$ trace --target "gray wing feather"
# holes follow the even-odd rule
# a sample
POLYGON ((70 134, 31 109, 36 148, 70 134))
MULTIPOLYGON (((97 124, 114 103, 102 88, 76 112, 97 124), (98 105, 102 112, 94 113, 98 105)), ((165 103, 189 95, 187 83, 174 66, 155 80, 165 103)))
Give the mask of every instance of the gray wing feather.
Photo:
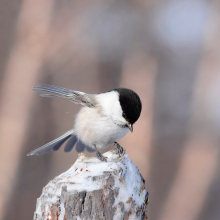
POLYGON ((59 97, 67 99, 72 102, 79 104, 81 104, 88 107, 93 107, 96 105, 96 101, 94 95, 87 94, 83 92, 71 90, 56 86, 50 85, 39 85, 35 87, 33 87, 33 91, 34 91, 40 94, 40 96, 48 98, 59 97))
POLYGON ((86 146, 86 150, 89 152, 95 152, 95 149, 92 148, 88 146, 86 146))
POLYGON ((77 152, 81 152, 85 151, 85 149, 86 145, 81 141, 79 140, 76 145, 76 150, 77 152))
POLYGON ((68 142, 67 143, 64 149, 65 152, 70 152, 74 147, 77 141, 78 140, 76 135, 72 135, 72 136, 68 142))
POLYGON ((62 146, 65 141, 69 139, 72 135, 70 135, 64 138, 58 142, 53 144, 54 145, 53 149, 54 151, 58 151, 61 146, 62 146))
POLYGON ((52 150, 58 150, 64 142, 74 134, 74 131, 72 130, 70 130, 64 134, 56 139, 38 148, 34 150, 28 154, 27 155, 27 156, 38 155, 44 154, 52 150))

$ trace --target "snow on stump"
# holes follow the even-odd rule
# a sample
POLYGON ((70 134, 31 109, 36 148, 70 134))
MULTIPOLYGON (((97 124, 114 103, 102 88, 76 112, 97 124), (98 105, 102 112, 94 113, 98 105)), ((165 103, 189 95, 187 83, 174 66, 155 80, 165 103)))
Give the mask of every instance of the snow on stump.
POLYGON ((121 157, 118 156, 115 151, 109 151, 103 155, 107 158, 107 162, 102 162, 95 158, 88 158, 83 155, 80 155, 76 162, 70 169, 58 176, 47 184, 43 189, 42 195, 37 200, 36 210, 34 214, 34 220, 142 220, 146 218, 146 213, 148 194, 145 188, 144 181, 138 169, 127 156, 127 154, 121 157))

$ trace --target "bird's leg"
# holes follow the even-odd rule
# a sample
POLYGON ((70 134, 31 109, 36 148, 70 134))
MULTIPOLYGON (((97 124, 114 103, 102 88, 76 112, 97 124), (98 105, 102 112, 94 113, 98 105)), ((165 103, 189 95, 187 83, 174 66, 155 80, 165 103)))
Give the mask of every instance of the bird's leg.
POLYGON ((98 150, 95 144, 94 146, 96 153, 96 157, 101 161, 107 162, 107 160, 98 150))
POLYGON ((125 148, 124 148, 121 146, 116 142, 114 142, 114 145, 116 150, 120 157, 124 155, 126 151, 125 148))

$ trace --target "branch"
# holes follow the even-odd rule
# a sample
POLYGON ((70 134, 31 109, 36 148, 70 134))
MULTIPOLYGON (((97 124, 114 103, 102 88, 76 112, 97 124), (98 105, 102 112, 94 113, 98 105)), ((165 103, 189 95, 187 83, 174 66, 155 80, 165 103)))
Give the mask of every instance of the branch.
POLYGON ((109 151, 103 155, 107 158, 108 162, 102 162, 95 158, 87 158, 83 155, 80 155, 76 162, 71 168, 48 183, 44 188, 41 196, 38 198, 36 210, 34 216, 34 220, 82 220, 118 220, 122 219, 129 220, 129 219, 142 220, 146 217, 146 211, 148 195, 144 185, 144 180, 139 172, 138 168, 131 162, 126 153, 123 157, 119 157, 114 151, 109 151))

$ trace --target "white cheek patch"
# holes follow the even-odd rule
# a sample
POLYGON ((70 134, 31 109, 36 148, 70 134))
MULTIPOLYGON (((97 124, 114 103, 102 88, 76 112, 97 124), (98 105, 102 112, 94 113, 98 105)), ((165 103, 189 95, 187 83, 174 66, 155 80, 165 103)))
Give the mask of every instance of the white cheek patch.
POLYGON ((114 102, 112 109, 112 116, 113 120, 119 124, 123 124, 122 125, 126 124, 126 121, 124 117, 122 116, 123 112, 119 101, 115 101, 117 102, 114 102))
POLYGON ((119 100, 119 96, 118 92, 114 91, 112 91, 110 92, 104 93, 97 95, 97 99, 103 110, 106 115, 110 117, 117 123, 122 125, 126 124, 126 121, 122 115, 122 109, 119 100))
POLYGON ((104 113, 105 114, 109 116, 111 115, 114 103, 119 99, 118 97, 118 93, 115 91, 111 91, 113 92, 110 92, 98 94, 96 98, 102 109, 104 113))

